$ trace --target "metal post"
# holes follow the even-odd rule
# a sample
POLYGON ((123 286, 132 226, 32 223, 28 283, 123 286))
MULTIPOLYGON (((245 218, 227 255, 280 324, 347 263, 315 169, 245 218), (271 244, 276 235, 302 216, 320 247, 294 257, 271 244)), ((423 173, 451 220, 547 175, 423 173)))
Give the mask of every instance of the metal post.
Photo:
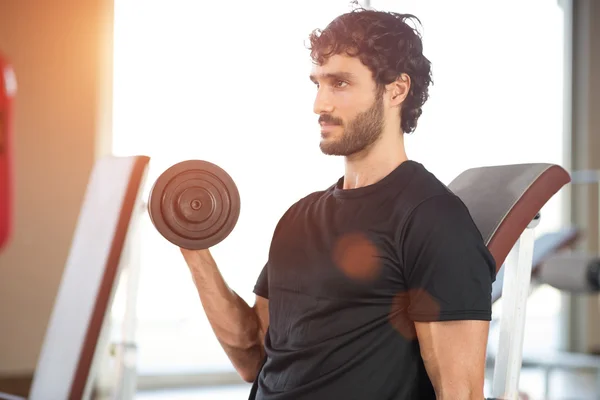
POLYGON ((547 367, 546 369, 545 367, 544 380, 544 399, 546 399, 550 398, 551 378, 552 367, 547 367))
POLYGON ((498 351, 495 362, 492 386, 492 394, 493 398, 514 400, 518 399, 519 378, 522 361, 522 353, 527 303, 531 278, 533 252, 535 238, 534 229, 539 223, 539 215, 529 225, 522 234, 508 256, 505 265, 502 301, 502 314, 500 320, 500 329, 498 351))
POLYGON ((140 226, 147 210, 145 202, 140 201, 141 207, 134 211, 126 244, 124 273, 126 271, 125 292, 125 312, 121 327, 122 331, 122 342, 114 344, 116 364, 116 376, 115 389, 113 395, 113 400, 130 400, 134 399, 137 387, 137 346, 136 342, 137 312, 137 303, 141 264, 141 242, 140 238, 141 232, 140 226))

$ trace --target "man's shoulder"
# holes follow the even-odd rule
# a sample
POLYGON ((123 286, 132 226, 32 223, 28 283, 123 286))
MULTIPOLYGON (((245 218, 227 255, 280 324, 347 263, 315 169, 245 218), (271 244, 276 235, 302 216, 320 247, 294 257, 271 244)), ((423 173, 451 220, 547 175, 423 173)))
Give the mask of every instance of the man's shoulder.
POLYGON ((465 224, 470 227, 474 226, 469 210, 460 197, 455 194, 451 189, 428 170, 424 166, 420 165, 405 193, 410 198, 406 203, 410 209, 408 211, 411 220, 417 219, 422 223, 427 222, 431 224, 447 223, 451 223, 455 224, 460 223, 465 224))
POLYGON ((288 209, 288 213, 302 212, 324 199, 330 198, 333 187, 331 187, 323 190, 319 190, 311 192, 305 195, 292 204, 288 209))
POLYGON ((415 163, 416 167, 410 180, 407 185, 400 193, 401 200, 399 204, 407 208, 409 212, 415 209, 431 199, 435 199, 452 202, 455 201, 455 196, 448 186, 439 179, 423 165, 419 163, 415 163))
POLYGON ((446 192, 436 193, 425 196, 417 203, 413 207, 410 213, 412 219, 419 217, 430 221, 433 223, 441 223, 451 221, 455 223, 459 221, 472 222, 468 208, 459 197, 450 191, 446 192))
POLYGON ((330 196, 333 189, 333 185, 332 187, 325 189, 311 192, 305 195, 294 202, 289 206, 283 215, 281 219, 289 219, 304 213, 312 206, 324 199, 328 198, 330 196))

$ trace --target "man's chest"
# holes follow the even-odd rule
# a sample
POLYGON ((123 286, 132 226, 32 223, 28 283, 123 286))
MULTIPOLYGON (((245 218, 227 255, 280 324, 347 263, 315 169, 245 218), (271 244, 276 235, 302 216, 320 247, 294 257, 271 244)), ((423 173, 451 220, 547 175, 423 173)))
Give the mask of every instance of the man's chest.
POLYGON ((397 233, 392 221, 380 217, 376 218, 351 214, 341 215, 313 212, 308 211, 303 215, 299 215, 289 221, 274 240, 271 245, 269 257, 269 279, 270 293, 281 290, 317 297, 357 300, 394 293, 403 287, 402 265, 397 250, 397 233))

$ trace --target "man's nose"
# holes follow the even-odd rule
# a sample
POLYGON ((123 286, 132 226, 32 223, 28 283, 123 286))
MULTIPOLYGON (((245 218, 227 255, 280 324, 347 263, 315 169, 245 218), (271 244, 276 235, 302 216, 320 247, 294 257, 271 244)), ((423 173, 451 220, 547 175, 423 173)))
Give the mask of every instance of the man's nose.
POLYGON ((319 88, 317 92, 315 100, 313 109, 315 114, 331 114, 333 111, 333 103, 329 91, 324 88, 319 88))

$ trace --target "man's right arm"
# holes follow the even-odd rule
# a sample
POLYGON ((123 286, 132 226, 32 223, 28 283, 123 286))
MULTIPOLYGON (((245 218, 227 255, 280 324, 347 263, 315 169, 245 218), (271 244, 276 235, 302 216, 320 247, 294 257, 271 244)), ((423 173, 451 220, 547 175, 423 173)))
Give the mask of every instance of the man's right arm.
POLYGON ((228 286, 220 272, 209 250, 195 251, 180 249, 190 270, 202 304, 208 319, 217 338, 236 370, 246 382, 253 382, 261 367, 265 355, 264 350, 264 338, 269 323, 268 300, 256 295, 256 301, 253 307, 249 306, 239 295, 228 286))

